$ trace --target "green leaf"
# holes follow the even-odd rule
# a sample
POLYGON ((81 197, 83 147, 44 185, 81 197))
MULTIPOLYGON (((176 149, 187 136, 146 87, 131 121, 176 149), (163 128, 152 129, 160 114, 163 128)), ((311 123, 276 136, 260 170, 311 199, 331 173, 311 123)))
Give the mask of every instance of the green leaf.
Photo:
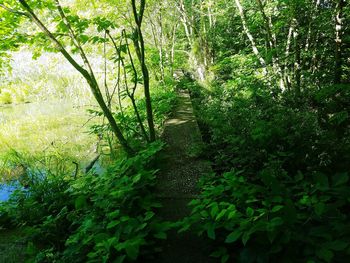
POLYGON ((210 224, 208 228, 207 229, 207 233, 208 237, 214 240, 215 240, 216 237, 215 232, 215 224, 210 224))
POLYGON ((210 257, 214 257, 217 258, 221 256, 222 255, 220 250, 218 250, 214 251, 214 252, 210 254, 210 257))
POLYGON ((240 261, 238 262, 251 263, 255 262, 256 258, 256 253, 252 250, 249 248, 244 248, 240 254, 240 261))
POLYGON ((85 208, 87 205, 87 201, 85 196, 80 196, 76 198, 75 201, 75 207, 77 210, 85 208))
POLYGON ((210 215, 214 218, 215 218, 219 210, 218 204, 215 202, 211 204, 212 207, 211 208, 210 215))
POLYGON ((223 256, 228 254, 227 250, 228 249, 224 247, 220 247, 218 248, 214 251, 214 252, 210 254, 210 257, 214 257, 216 258, 223 257, 223 256))
POLYGON ((283 208, 285 207, 281 205, 277 205, 273 207, 271 211, 273 212, 277 212, 283 208))
POLYGON ((322 190, 327 189, 329 188, 329 184, 328 177, 324 174, 321 173, 317 173, 314 177, 314 179, 316 182, 318 189, 322 190))
POLYGON ((336 251, 342 251, 349 246, 349 242, 347 242, 340 240, 334 240, 336 241, 328 242, 324 245, 329 249, 336 251))
POLYGON ((254 209, 253 209, 249 207, 246 209, 246 213, 248 217, 252 217, 254 214, 254 209))
POLYGON ((87 35, 80 35, 79 38, 80 36, 80 40, 84 45, 87 41, 88 43, 89 37, 87 35))
POLYGON ((145 217, 144 220, 147 221, 152 218, 155 214, 153 211, 148 211, 145 213, 145 217))
POLYGON ((236 215, 236 211, 232 211, 228 214, 228 218, 229 220, 235 217, 236 215))
POLYGON ((248 241, 249 241, 251 233, 249 232, 245 232, 242 237, 242 242, 244 245, 245 246, 248 241))
POLYGON ((227 210, 225 209, 221 210, 223 211, 219 211, 221 212, 217 215, 216 220, 219 220, 226 214, 227 210))
POLYGON ((109 222, 107 226, 107 229, 110 229, 118 225, 120 222, 119 220, 114 220, 110 222, 109 222))
POLYGON ((125 248, 126 253, 129 258, 133 260, 136 260, 138 256, 139 252, 139 245, 134 245, 134 244, 132 245, 127 245, 125 248))
POLYGON ((106 233, 100 233, 98 234, 97 234, 93 237, 95 242, 95 243, 99 243, 109 239, 111 237, 106 233))
POLYGON ((321 259, 325 260, 327 262, 331 262, 334 256, 333 252, 327 249, 323 248, 321 249, 317 251, 316 250, 316 255, 321 259))
POLYGON ((236 229, 236 230, 230 233, 227 237, 225 241, 225 243, 232 243, 238 240, 241 235, 242 235, 242 231, 240 229, 236 229))
POLYGON ((271 225, 275 227, 276 226, 282 225, 284 221, 283 220, 281 217, 277 217, 273 218, 270 222, 271 225))
POLYGON ((294 179, 296 179, 294 180, 298 182, 304 179, 304 175, 299 171, 298 170, 297 174, 294 179))
POLYGON ((200 200, 196 199, 191 200, 188 204, 190 206, 195 206, 200 204, 200 200))
POLYGON ((132 180, 133 180, 133 183, 136 183, 140 181, 141 180, 141 176, 142 176, 140 173, 138 174, 135 176, 134 176, 132 180))
POLYGON ((221 259, 221 263, 225 263, 229 260, 229 256, 230 255, 227 254, 223 255, 221 259))
POLYGON ((317 203, 315 206, 315 211, 316 215, 321 216, 324 212, 326 207, 324 203, 317 203))
POLYGON ((130 218, 129 216, 123 216, 119 219, 123 222, 125 222, 131 219, 130 218))
POLYGON ((123 256, 118 256, 114 262, 115 263, 123 263, 126 257, 126 255, 121 255, 123 256))
POLYGON ((348 173, 337 173, 339 174, 335 174, 332 179, 333 181, 333 185, 335 186, 339 186, 345 184, 349 181, 349 178, 348 173))
POLYGON ((156 238, 165 240, 167 238, 167 234, 164 232, 161 232, 154 234, 155 239, 156 238))

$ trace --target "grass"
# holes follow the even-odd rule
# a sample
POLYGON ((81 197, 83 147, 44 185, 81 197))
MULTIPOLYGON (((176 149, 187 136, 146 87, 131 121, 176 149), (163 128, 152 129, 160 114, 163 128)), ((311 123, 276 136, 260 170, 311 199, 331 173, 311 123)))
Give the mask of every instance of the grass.
MULTIPOLYGON (((80 168, 84 168, 96 155, 94 148, 98 140, 97 136, 88 134, 90 124, 95 124, 100 121, 95 119, 86 124, 91 116, 87 112, 86 104, 96 104, 85 80, 56 54, 45 53, 34 62, 31 52, 21 51, 12 54, 12 73, 8 75, 6 81, 0 84, 0 180, 13 178, 23 167, 23 159, 26 164, 41 163, 41 167, 47 168, 53 161, 53 165, 60 165, 64 163, 70 171, 74 171, 75 167, 73 161, 80 163, 80 168)), ((163 114, 167 111, 168 103, 172 101, 172 94, 165 94, 164 87, 158 87, 158 82, 152 82, 152 94, 154 103, 156 127, 160 129, 164 118, 163 114), (157 102, 157 95, 161 101, 157 102)), ((123 110, 130 108, 130 100, 126 98, 122 100, 123 110)), ((102 159, 106 161, 104 157, 110 153, 101 143, 102 159)), ((137 98, 143 98, 143 90, 140 85, 135 94, 137 98)), ((114 83, 114 74, 108 76, 109 80, 114 83)), ((96 59, 97 66, 102 61, 96 59)), ((103 76, 99 76, 99 81, 103 80, 103 76)), ((114 105, 119 105, 115 100, 114 105)), ((140 108, 145 106, 141 103, 140 108)), ((115 154, 119 151, 117 147, 115 154)), ((174 83, 169 83, 170 87, 174 83)))
MULTIPOLYGON (((66 161, 68 165, 73 166, 72 160, 82 164, 90 160, 94 154, 92 149, 97 140, 96 136, 88 134, 88 130, 89 124, 86 124, 90 117, 84 107, 75 108, 72 102, 55 100, 57 101, 47 101, 28 104, 24 104, 9 106, 1 106, 0 117, 0 171, 2 166, 7 163, 13 163, 15 159, 22 159, 38 160, 46 162, 53 156, 62 161, 66 161)), ((2 178, 6 177, 6 173, 3 171, 2 178)))

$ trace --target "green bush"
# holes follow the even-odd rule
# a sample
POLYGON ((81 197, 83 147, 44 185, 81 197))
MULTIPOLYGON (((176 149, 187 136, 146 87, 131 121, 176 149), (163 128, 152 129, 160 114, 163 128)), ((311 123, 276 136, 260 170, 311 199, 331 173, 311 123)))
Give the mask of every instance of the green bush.
POLYGON ((62 177, 53 177, 49 175, 37 181, 27 190, 17 190, 10 200, 6 205, 7 212, 17 225, 26 226, 31 242, 28 247, 28 251, 33 257, 34 262, 115 262, 132 261, 154 249, 154 239, 166 239, 167 224, 160 221, 155 215, 154 209, 160 205, 156 202, 152 193, 152 187, 155 182, 155 176, 156 170, 152 170, 152 158, 162 147, 162 143, 157 142, 150 145, 147 149, 142 151, 136 157, 120 159, 108 168, 107 172, 98 176, 92 172, 75 180, 62 177))
POLYGON ((348 101, 349 86, 339 85, 305 93, 302 98, 297 98, 287 92, 279 96, 270 95, 262 85, 252 86, 254 82, 246 82, 246 87, 235 86, 231 89, 214 87, 210 93, 194 84, 190 85, 198 120, 207 144, 206 157, 213 161, 214 173, 201 180, 201 198, 191 201, 192 215, 183 222, 182 231, 191 227, 214 240, 216 249, 212 255, 221 258, 222 262, 230 261, 241 262, 342 262, 350 259, 350 229, 348 209, 350 202, 349 168, 350 152, 349 114, 350 108, 348 101))
MULTIPOLYGON (((177 103, 177 96, 175 92, 172 88, 173 83, 168 83, 169 86, 161 86, 154 88, 154 92, 152 95, 152 104, 154 117, 155 127, 160 133, 163 127, 163 123, 167 117, 173 110, 177 103)), ((120 124, 121 128, 130 142, 136 148, 140 148, 144 147, 144 140, 143 135, 132 105, 125 105, 122 111, 118 110, 113 114, 120 124)), ((91 126, 91 132, 98 135, 104 134, 104 139, 103 144, 111 148, 112 143, 107 133, 111 131, 109 124, 98 124, 91 126)), ((146 110, 145 99, 137 99, 136 104, 142 121, 147 130, 146 110)), ((102 116, 102 112, 99 110, 91 110, 90 108, 89 113, 96 116, 102 116)))
POLYGON ((211 255, 219 257, 226 261, 230 256, 238 262, 342 262, 343 258, 350 258, 350 231, 349 216, 346 211, 349 205, 349 194, 350 188, 347 184, 349 177, 347 173, 337 174, 330 178, 323 173, 314 173, 307 175, 299 173, 294 177, 287 176, 286 172, 276 167, 276 163, 271 163, 257 175, 256 181, 248 180, 244 171, 231 171, 219 176, 214 174, 206 177, 202 182, 203 191, 200 199, 191 201, 192 215, 184 223, 185 229, 191 225, 195 226, 200 234, 206 233, 208 237, 218 242, 221 246, 211 255))

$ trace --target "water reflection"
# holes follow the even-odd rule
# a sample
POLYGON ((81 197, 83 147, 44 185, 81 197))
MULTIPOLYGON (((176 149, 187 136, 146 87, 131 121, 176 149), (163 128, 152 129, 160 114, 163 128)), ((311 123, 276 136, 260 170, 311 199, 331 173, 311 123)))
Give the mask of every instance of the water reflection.
POLYGON ((13 183, 9 184, 4 184, 0 185, 0 202, 4 202, 9 200, 10 196, 14 191, 20 187, 19 183, 13 183))

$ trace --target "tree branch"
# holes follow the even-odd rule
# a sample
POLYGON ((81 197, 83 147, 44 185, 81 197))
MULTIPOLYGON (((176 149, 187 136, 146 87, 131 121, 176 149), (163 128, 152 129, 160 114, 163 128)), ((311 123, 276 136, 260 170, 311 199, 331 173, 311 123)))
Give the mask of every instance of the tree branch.
POLYGON ((28 18, 32 20, 45 34, 49 37, 56 47, 69 62, 75 68, 89 81, 91 81, 91 78, 88 72, 73 59, 73 58, 66 50, 63 46, 57 39, 45 26, 34 13, 32 9, 30 7, 25 0, 19 0, 19 1, 23 7, 28 13, 28 18))
POLYGON ((28 17, 28 18, 30 17, 28 13, 18 11, 8 7, 2 4, 0 4, 0 8, 1 7, 7 11, 12 13, 15 14, 28 17))
MULTIPOLYGON (((75 33, 63 10, 58 0, 55 0, 57 9, 58 9, 60 15, 68 29, 70 33, 71 38, 74 44, 78 49, 81 57, 83 60, 85 65, 89 70, 90 76, 91 78, 95 83, 97 86, 97 81, 94 74, 93 70, 89 61, 81 45, 80 44, 78 39, 75 33)), ((102 97, 102 95, 99 89, 96 91, 98 91, 102 97)))

